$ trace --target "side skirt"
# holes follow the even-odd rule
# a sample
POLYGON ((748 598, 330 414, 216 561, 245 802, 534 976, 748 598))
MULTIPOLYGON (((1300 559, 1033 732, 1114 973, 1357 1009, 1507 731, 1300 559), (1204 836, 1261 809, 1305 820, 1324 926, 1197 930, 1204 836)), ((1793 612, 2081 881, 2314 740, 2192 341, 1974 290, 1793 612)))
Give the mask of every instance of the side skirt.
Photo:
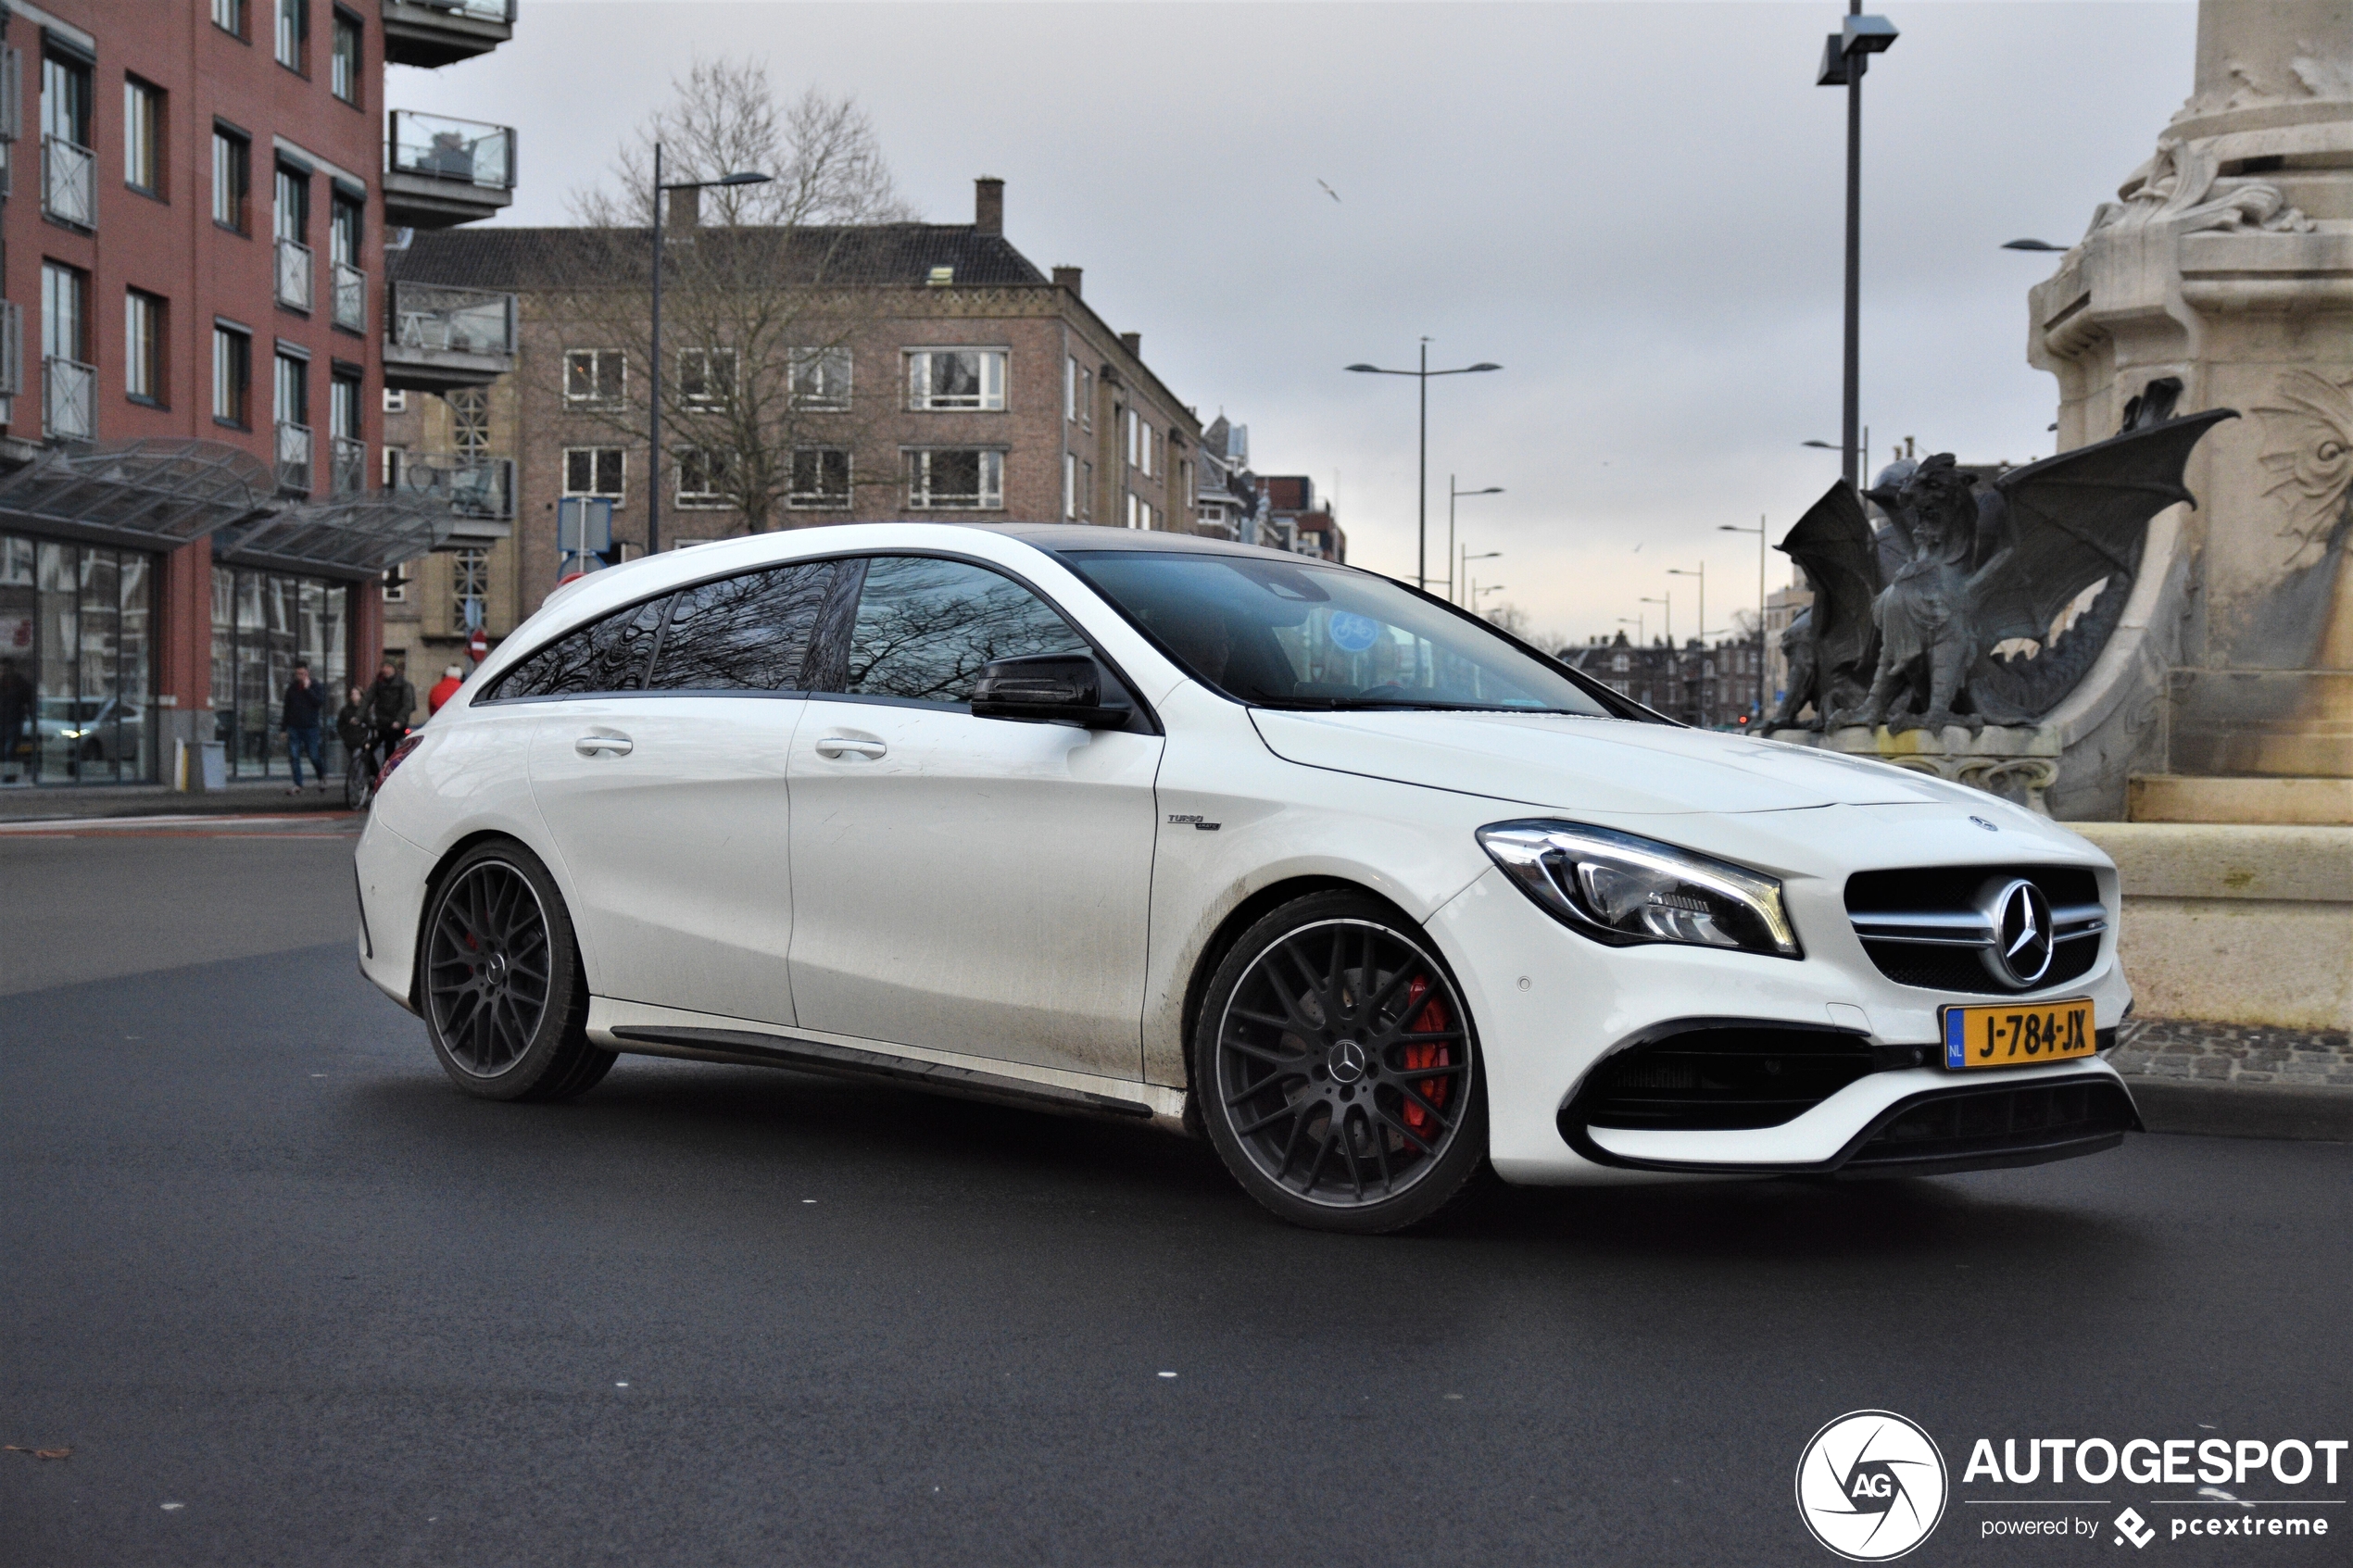
POLYGON ((649 1023, 629 1023, 602 1031, 623 1051, 742 1065, 769 1066, 887 1082, 921 1090, 1021 1109, 1144 1121, 1171 1119, 1171 1111, 1139 1100, 940 1062, 763 1031, 649 1023))

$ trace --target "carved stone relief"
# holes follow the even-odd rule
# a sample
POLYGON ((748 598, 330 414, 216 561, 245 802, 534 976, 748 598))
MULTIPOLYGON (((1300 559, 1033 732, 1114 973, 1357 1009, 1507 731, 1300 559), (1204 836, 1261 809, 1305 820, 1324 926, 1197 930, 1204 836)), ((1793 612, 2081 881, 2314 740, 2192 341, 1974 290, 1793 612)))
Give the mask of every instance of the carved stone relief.
POLYGON ((2287 547, 2286 566, 2292 570, 2313 565, 2327 551, 2353 502, 2353 383, 2339 385, 2306 370, 2284 373, 2272 401, 2255 408, 2262 420, 2266 445, 2258 461, 2271 478, 2261 493, 2278 498, 2287 514, 2280 533, 2287 547))
POLYGON ((2220 161, 2210 143, 2160 138, 2155 155, 2129 176, 2118 191, 2121 201, 2098 206, 2088 232, 2164 224, 2179 232, 2310 232, 2316 224, 2287 202, 2279 186, 2259 180, 2219 176, 2220 161))

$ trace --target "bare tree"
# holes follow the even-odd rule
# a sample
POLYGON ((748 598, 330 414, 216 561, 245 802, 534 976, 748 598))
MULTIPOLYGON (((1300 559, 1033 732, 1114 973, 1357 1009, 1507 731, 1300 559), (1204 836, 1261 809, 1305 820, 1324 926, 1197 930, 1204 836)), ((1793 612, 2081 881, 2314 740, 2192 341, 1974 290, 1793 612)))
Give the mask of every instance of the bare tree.
POLYGON ((897 390, 891 376, 852 396, 846 355, 854 338, 888 307, 882 268, 891 251, 883 225, 911 221, 871 122, 854 102, 809 90, 790 102, 778 100, 762 61, 699 60, 622 149, 606 184, 574 195, 581 241, 561 262, 547 306, 573 340, 626 352, 629 392, 574 402, 623 436, 643 437, 646 368, 661 376, 663 459, 708 504, 733 509, 749 533, 783 526, 792 495, 832 497, 854 471, 864 482, 896 483, 892 466, 853 460, 897 390), (662 364, 654 366, 650 337, 650 218, 657 144, 665 184, 758 171, 769 182, 668 194, 665 219, 662 364))

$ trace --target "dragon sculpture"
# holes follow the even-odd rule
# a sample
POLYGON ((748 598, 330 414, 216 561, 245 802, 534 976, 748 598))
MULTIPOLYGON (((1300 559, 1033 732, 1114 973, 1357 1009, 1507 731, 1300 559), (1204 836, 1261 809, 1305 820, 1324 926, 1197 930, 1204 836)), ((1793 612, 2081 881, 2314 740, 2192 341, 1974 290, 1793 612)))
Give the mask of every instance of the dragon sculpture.
POLYGON ((2196 500, 2182 480, 2195 445, 2214 425, 2238 416, 2228 408, 2173 418, 2179 383, 2158 382, 2130 405, 2120 434, 1981 481, 1947 453, 1890 466, 1863 496, 1842 480, 1807 511, 1777 546, 1804 568, 1815 602, 1782 635, 1791 678, 1774 725, 1824 727, 1886 724, 1894 731, 2033 722, 2080 682, 2120 620, 2150 521, 2168 506, 2196 500), (1996 647, 2023 641, 2035 645, 2032 654, 1997 658, 1996 647), (2061 627, 2062 615, 2096 584, 2101 590, 2061 627), (1875 531, 1863 504, 1876 502, 1886 522, 1875 531))

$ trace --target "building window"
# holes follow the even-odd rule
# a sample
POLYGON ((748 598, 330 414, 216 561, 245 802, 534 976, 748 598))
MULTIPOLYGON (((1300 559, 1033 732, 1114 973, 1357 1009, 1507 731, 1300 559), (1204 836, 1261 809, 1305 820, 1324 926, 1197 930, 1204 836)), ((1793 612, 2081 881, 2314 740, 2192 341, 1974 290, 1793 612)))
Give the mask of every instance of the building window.
POLYGON ((621 403, 625 392, 626 358, 623 351, 609 349, 566 350, 564 360, 564 397, 567 403, 582 405, 610 405, 621 403))
POLYGON ((1079 517, 1079 492, 1078 459, 1076 454, 1065 452, 1063 468, 1064 496, 1063 514, 1065 521, 1076 521, 1079 517))
POLYGON ((483 387, 455 389, 443 395, 451 412, 453 445, 459 454, 469 458, 479 458, 486 455, 489 445, 488 392, 483 387))
POLYGON ((1145 478, 1152 477, 1155 470, 1154 445, 1157 438, 1157 432, 1132 409, 1123 410, 1123 437, 1126 463, 1145 478))
POLYGON ((92 76, 89 66, 78 60, 44 56, 42 61, 41 118, 43 172, 43 211, 48 216, 82 229, 94 229, 95 221, 94 155, 91 151, 92 76))
POLYGON ((408 580, 401 566, 386 569, 382 577, 382 596, 384 603, 405 603, 407 599, 408 580))
POLYGON ((213 335, 213 414, 216 420, 241 428, 249 428, 251 362, 251 338, 245 332, 217 324, 213 335))
POLYGON ((733 489, 734 453, 724 448, 686 447, 678 451, 676 464, 676 503, 683 508, 723 508, 731 503, 733 489))
POLYGON ((281 65, 298 71, 305 71, 305 45, 308 34, 308 0, 275 0, 275 56, 281 65))
POLYGON ((400 489, 407 446, 387 443, 382 448, 380 465, 382 487, 387 491, 400 489))
POLYGON ((283 351, 274 356, 273 414, 276 432, 276 453, 280 484, 285 489, 308 492, 313 488, 312 434, 308 407, 308 361, 283 351))
POLYGON ((210 12, 214 25, 242 39, 246 38, 246 18, 245 0, 211 0, 210 12))
POLYGON ((307 172, 280 163, 274 172, 273 230, 276 262, 276 297, 278 304, 307 312, 312 307, 313 258, 308 240, 310 192, 310 178, 307 172))
POLYGON ((1093 470, 1091 460, 1082 460, 1080 468, 1079 521, 1092 521, 1093 470))
POLYGON ((840 510, 850 507, 850 453, 846 449, 801 447, 793 451, 791 483, 786 501, 790 508, 840 510))
POLYGON ((907 351, 909 408, 919 411, 975 409, 1001 411, 1005 407, 1006 351, 994 349, 931 349, 907 351))
POLYGON ((70 266, 44 260, 42 271, 43 294, 42 339, 44 389, 44 431, 50 437, 88 442, 95 438, 95 371, 89 364, 89 274, 70 266))
POLYGON ((846 411, 851 406, 852 354, 849 348, 807 348, 794 350, 790 358, 790 391, 792 408, 811 411, 846 411))
POLYGON ((469 632, 486 625, 486 611, 489 583, 489 551, 479 546, 456 551, 453 558, 453 614, 457 629, 469 632))
POLYGON ((250 173, 250 143, 244 136, 216 127, 213 133, 212 155, 212 215, 216 223, 241 233, 247 232, 247 205, 250 173))
POLYGON ((165 393, 163 356, 166 340, 164 299, 135 289, 126 291, 125 384, 126 394, 134 400, 162 406, 165 393))
POLYGON ((1071 422, 1076 422, 1079 417, 1079 392, 1080 368, 1077 358, 1074 356, 1066 359, 1065 388, 1065 419, 1071 422))
POLYGON ((331 91, 336 98, 357 107, 359 102, 361 73, 361 24, 355 17, 338 8, 332 17, 331 91))
POLYGON ((736 354, 733 348, 691 348, 679 351, 678 382, 681 400, 686 407, 708 408, 724 407, 732 401, 736 390, 736 354))
POLYGON ((925 449, 907 452, 907 489, 909 508, 920 509, 1000 509, 1003 507, 1002 453, 991 450, 925 449))
POLYGON ((388 414, 405 414, 408 410, 408 392, 404 389, 386 388, 383 393, 383 411, 388 414))
POLYGON ((365 445, 361 438, 362 382, 358 375, 340 369, 331 378, 329 413, 330 491, 336 495, 359 495, 365 489, 365 445))
POLYGON ((1611 669, 1614 673, 1628 673, 1630 668, 1630 659, 1629 653, 1619 652, 1613 655, 1611 669))
POLYGON ((145 194, 161 198, 164 194, 164 130, 168 122, 164 92, 135 78, 126 78, 124 96, 124 170, 126 185, 145 194))
POLYGON ((563 450, 563 495, 621 498, 624 493, 625 452, 620 447, 572 447, 563 450))
POLYGON ((1126 496, 1126 524, 1128 528, 1148 531, 1155 527, 1154 511, 1151 505, 1130 492, 1126 496))

